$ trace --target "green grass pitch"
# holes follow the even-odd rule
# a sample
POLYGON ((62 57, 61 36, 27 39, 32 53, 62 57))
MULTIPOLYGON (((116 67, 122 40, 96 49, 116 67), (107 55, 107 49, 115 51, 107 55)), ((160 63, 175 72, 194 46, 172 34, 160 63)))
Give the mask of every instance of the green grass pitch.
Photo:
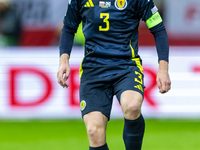
MULTIPOLYGON (((14 121, 10 121, 0 120, 0 150, 88 150, 88 142, 85 128, 84 124, 82 120, 48 120, 14 121)), ((200 149, 200 120, 168 120, 160 119, 162 120, 146 119, 146 130, 144 138, 142 150, 195 150, 200 149)), ((117 119, 118 120, 112 119, 114 120, 109 121, 107 129, 107 140, 110 150, 125 150, 123 143, 122 137, 123 125, 123 120, 117 119)))

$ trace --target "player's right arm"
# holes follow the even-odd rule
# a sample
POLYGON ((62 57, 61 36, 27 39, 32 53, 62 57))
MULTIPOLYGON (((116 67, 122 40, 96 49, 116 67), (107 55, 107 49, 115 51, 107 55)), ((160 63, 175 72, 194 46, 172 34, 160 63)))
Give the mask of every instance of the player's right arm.
POLYGON ((65 53, 61 55, 60 58, 60 63, 59 68, 57 74, 57 79, 59 84, 64 88, 66 87, 67 89, 69 86, 68 82, 67 84, 67 80, 69 77, 70 72, 69 59, 69 55, 65 53))
POLYGON ((69 83, 68 85, 67 80, 69 77, 70 71, 69 60, 73 44, 74 38, 74 36, 81 21, 81 17, 78 10, 78 4, 76 0, 71 0, 68 5, 68 9, 66 15, 64 19, 64 25, 62 30, 59 44, 60 56, 60 63, 59 68, 57 74, 57 79, 59 84, 64 88, 67 87, 65 88, 69 87, 69 83))

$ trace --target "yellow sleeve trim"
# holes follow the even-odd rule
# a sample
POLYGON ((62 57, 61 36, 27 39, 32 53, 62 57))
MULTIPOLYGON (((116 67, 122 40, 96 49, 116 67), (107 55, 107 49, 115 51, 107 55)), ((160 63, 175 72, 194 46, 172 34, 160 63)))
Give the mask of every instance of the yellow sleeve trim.
POLYGON ((146 25, 147 23, 148 28, 151 28, 157 25, 162 22, 162 19, 159 13, 160 12, 157 12, 154 14, 146 20, 146 25))

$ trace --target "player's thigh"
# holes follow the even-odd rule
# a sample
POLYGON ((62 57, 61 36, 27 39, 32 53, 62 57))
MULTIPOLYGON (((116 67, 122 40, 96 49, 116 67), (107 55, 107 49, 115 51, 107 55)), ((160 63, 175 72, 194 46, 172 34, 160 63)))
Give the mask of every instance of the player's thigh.
POLYGON ((137 67, 135 67, 132 71, 128 71, 120 76, 119 77, 114 87, 115 93, 119 102, 120 102, 125 118, 126 117, 130 119, 134 119, 137 118, 140 113, 141 106, 143 101, 144 89, 145 88, 143 84, 143 75, 137 67))
POLYGON ((144 92, 144 88, 145 88, 143 80, 143 72, 142 74, 136 66, 132 71, 128 71, 121 75, 117 77, 117 81, 114 85, 114 93, 117 97, 118 100, 120 104, 122 104, 121 100, 122 98, 124 102, 128 101, 129 102, 135 101, 140 102, 143 100, 144 92))
POLYGON ((100 112, 106 116, 107 116, 108 120, 110 118, 110 114, 112 105, 112 99, 113 95, 111 86, 110 86, 108 81, 106 81, 110 78, 106 79, 99 79, 91 80, 81 83, 80 88, 80 98, 81 110, 82 116, 87 115, 91 112, 98 111, 96 112, 100 112))

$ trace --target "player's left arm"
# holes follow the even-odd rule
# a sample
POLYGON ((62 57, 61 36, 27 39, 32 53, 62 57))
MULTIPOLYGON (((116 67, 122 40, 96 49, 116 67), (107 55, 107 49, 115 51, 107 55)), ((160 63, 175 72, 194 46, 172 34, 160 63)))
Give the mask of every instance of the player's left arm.
POLYGON ((153 35, 155 40, 157 52, 158 54, 159 67, 157 75, 157 84, 160 91, 160 93, 165 93, 169 91, 171 87, 171 83, 168 71, 169 53, 169 43, 167 33, 161 17, 158 11, 157 10, 154 14, 149 17, 146 21, 146 23, 149 29, 153 35))

